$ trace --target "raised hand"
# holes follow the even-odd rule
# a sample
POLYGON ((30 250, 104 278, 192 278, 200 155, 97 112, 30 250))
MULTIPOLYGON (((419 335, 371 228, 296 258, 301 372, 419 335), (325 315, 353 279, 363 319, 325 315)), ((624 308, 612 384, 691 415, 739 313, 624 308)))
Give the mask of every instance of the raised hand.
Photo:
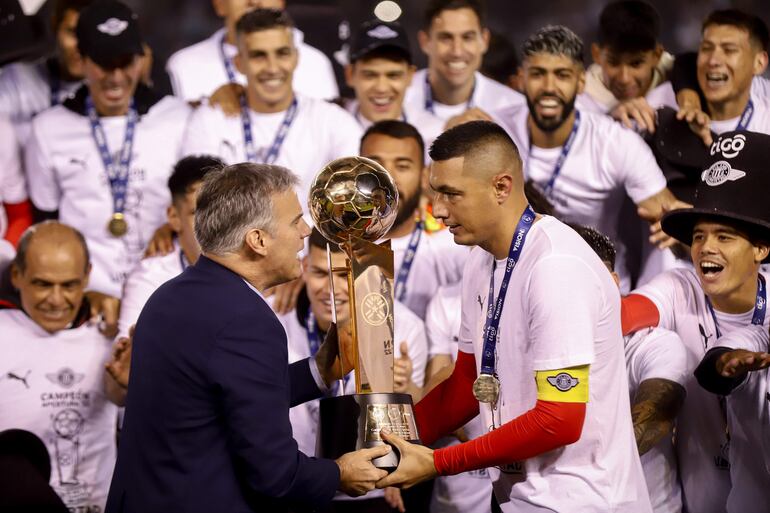
POLYGON ((717 370, 721 376, 731 378, 740 377, 748 372, 760 370, 770 367, 770 354, 763 352, 753 352, 741 349, 736 349, 722 355, 717 361, 717 370))

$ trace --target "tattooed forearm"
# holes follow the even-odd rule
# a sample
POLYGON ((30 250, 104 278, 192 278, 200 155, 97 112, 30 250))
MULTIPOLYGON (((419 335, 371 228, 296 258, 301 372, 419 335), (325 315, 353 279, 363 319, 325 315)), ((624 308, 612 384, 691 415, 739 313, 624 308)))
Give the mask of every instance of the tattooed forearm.
POLYGON ((635 435, 639 454, 642 455, 648 451, 662 439, 671 433, 674 420, 682 405, 685 395, 685 389, 680 385, 669 380, 658 378, 652 378, 642 382, 634 398, 631 411, 635 435))

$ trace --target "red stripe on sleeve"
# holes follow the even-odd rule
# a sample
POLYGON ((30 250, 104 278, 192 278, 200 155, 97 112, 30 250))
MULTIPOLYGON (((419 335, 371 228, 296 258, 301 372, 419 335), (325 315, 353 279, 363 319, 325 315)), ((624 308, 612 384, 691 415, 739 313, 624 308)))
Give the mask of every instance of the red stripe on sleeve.
POLYGON ((462 472, 521 461, 575 442, 580 438, 586 411, 586 404, 543 401, 538 400, 534 408, 491 432, 465 443, 436 450, 434 454, 434 463, 439 475, 454 475, 462 472))
POLYGON ((426 445, 430 445, 443 436, 461 427, 476 416, 479 411, 479 404, 472 392, 472 386, 476 376, 476 365, 474 355, 459 351, 455 367, 450 377, 437 386, 415 406, 415 416, 421 441, 426 445))
POLYGON ((33 217, 32 204, 28 199, 22 202, 14 204, 4 203, 4 206, 8 221, 8 227, 4 238, 12 244, 16 246, 21 236, 26 229, 33 224, 33 217))
POLYGON ((654 327, 659 324, 660 318, 658 310, 655 304, 648 298, 639 294, 631 294, 622 298, 621 303, 621 315, 622 331, 624 336, 644 328, 654 327))

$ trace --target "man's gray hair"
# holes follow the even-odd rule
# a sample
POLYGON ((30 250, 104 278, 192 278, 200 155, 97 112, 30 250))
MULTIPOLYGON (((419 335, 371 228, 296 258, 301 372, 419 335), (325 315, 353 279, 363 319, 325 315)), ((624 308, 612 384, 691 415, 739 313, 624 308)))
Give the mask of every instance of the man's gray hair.
POLYGON ((236 252, 242 247, 246 233, 253 229, 261 229, 270 232, 273 228, 273 205, 272 196, 287 191, 299 183, 297 176, 284 167, 264 164, 240 163, 209 172, 204 178, 197 200, 194 224, 195 235, 203 252, 218 255, 236 252))
POLYGON ((561 25, 547 25, 536 32, 525 41, 522 48, 522 52, 525 59, 537 53, 545 53, 555 55, 563 55, 571 59, 577 63, 583 64, 583 42, 573 31, 566 27, 561 25))

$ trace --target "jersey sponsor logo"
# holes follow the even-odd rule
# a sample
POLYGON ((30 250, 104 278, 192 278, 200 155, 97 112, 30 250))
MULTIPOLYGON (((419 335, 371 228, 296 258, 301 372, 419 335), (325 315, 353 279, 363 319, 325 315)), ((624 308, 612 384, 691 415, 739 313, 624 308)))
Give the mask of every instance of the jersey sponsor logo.
POLYGON ((30 388, 27 380, 32 370, 28 370, 23 376, 18 373, 12 372, 10 371, 6 373, 6 378, 10 380, 14 380, 18 381, 22 383, 26 389, 30 388))
POLYGON ((112 36, 116 36, 121 34, 128 26, 128 23, 129 22, 112 17, 97 26, 98 30, 103 33, 112 36))
POLYGON ((384 25, 380 25, 375 28, 368 31, 367 35, 373 38, 384 40, 391 39, 398 37, 398 33, 389 27, 384 25))
POLYGON ((733 158, 739 154, 741 150, 745 147, 746 141, 745 135, 741 134, 738 134, 733 137, 723 138, 721 137, 711 144, 710 153, 713 157, 716 153, 721 153, 726 158, 733 158))
POLYGON ((46 378, 53 384, 57 384, 64 388, 70 388, 83 380, 85 375, 81 373, 75 373, 72 369, 65 367, 54 373, 50 373, 46 374, 46 378))
POLYGON ((570 390, 578 385, 579 381, 578 379, 565 372, 561 372, 555 376, 551 376, 547 377, 547 382, 558 390, 562 392, 566 392, 570 390))
POLYGON ((733 168, 727 161, 721 160, 711 165, 709 168, 702 172, 701 177, 702 181, 711 186, 718 186, 728 181, 735 181, 746 176, 746 172, 733 168))

